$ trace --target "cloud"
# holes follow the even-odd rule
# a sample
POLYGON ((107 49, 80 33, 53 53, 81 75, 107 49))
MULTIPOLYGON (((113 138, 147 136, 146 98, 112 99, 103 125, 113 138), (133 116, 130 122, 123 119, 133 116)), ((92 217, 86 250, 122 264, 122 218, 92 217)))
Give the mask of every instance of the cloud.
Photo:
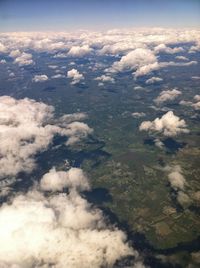
POLYGON ((157 46, 154 48, 155 53, 159 53, 162 52, 170 54, 181 53, 179 52, 184 52, 184 49, 181 47, 176 47, 172 48, 168 47, 164 44, 161 44, 157 46))
POLYGON ((134 118, 140 118, 145 116, 146 114, 142 112, 135 112, 131 114, 134 118))
POLYGON ((181 133, 187 133, 190 131, 186 128, 187 126, 184 119, 181 120, 178 116, 174 115, 173 111, 169 111, 160 118, 157 118, 153 121, 146 121, 142 122, 139 128, 140 131, 147 131, 152 132, 159 133, 165 136, 175 136, 181 133))
POLYGON ((167 101, 171 101, 175 99, 182 94, 182 92, 176 89, 171 89, 173 90, 166 90, 162 91, 159 95, 154 101, 157 105, 163 104, 162 103, 167 101))
POLYGON ((148 84, 154 84, 154 83, 163 81, 163 79, 159 77, 152 77, 148 79, 148 81, 147 79, 145 83, 148 84))
POLYGON ((57 74, 50 77, 53 79, 65 78, 65 76, 61 74, 57 74))
POLYGON ((32 65, 34 63, 32 59, 32 55, 29 53, 27 53, 23 52, 23 53, 15 58, 14 63, 18 64, 19 66, 23 66, 32 65))
POLYGON ((62 126, 67 126, 67 124, 72 123, 74 121, 81 121, 88 118, 87 114, 85 113, 74 113, 72 114, 65 114, 61 117, 59 118, 59 122, 62 123, 62 126))
POLYGON ((190 60, 186 57, 184 56, 176 56, 175 58, 179 60, 188 61, 190 60))
POLYGON ((143 48, 137 48, 121 58, 120 61, 114 62, 114 63, 111 68, 110 68, 106 71, 115 72, 119 72, 136 70, 143 66, 145 66, 148 64, 152 64, 158 61, 157 60, 157 59, 153 52, 151 50, 143 48))
POLYGON ((47 149, 56 134, 68 137, 66 144, 71 145, 87 137, 88 134, 92 133, 92 129, 88 127, 88 125, 82 122, 73 122, 78 118, 83 120, 84 116, 79 114, 65 115, 63 117, 55 119, 54 116, 54 108, 41 102, 37 102, 33 100, 25 98, 26 99, 17 100, 8 96, 2 96, 0 99, 0 134, 1 138, 0 147, 0 177, 13 176, 17 175, 20 171, 28 172, 32 171, 35 166, 35 161, 34 157, 37 153, 47 149))
POLYGON ((73 69, 72 69, 68 71, 67 74, 67 78, 71 78, 72 80, 71 84, 74 85, 78 83, 80 83, 80 81, 84 79, 84 76, 77 71, 79 70, 73 69))
POLYGON ((200 80, 200 76, 192 76, 191 79, 196 80, 200 80))
POLYGON ((134 90, 140 90, 138 91, 143 90, 144 90, 144 88, 140 86, 136 86, 135 85, 134 90))
POLYGON ((146 75, 152 72, 153 71, 159 70, 159 69, 171 66, 188 66, 192 65, 197 64, 197 61, 183 62, 176 62, 172 61, 168 62, 158 62, 158 59, 156 55, 155 56, 155 51, 153 51, 147 48, 138 48, 130 52, 121 58, 120 61, 114 62, 113 65, 105 70, 107 72, 112 72, 110 73, 129 71, 134 71, 133 74, 136 80, 137 77, 146 75))
POLYGON ((195 95, 194 97, 194 101, 195 101, 197 102, 187 101, 183 100, 179 102, 180 105, 189 106, 187 107, 192 107, 196 110, 200 110, 200 95, 195 95))
POLYGON ((104 46, 99 50, 99 54, 102 55, 107 54, 111 54, 115 55, 119 53, 123 53, 137 48, 138 47, 146 47, 140 43, 140 44, 132 42, 132 40, 123 41, 119 41, 119 43, 116 39, 116 42, 112 44, 108 44, 104 46))
MULTIPOLYGON (((89 189, 87 178, 83 173, 81 169, 73 168, 66 172, 53 169, 48 173, 44 175, 39 185, 30 190, 25 194, 19 194, 12 198, 9 203, 4 203, 0 208, 0 233, 2 244, 0 248, 0 266, 5 268, 14 267, 24 267, 28 268, 35 267, 48 267, 52 266, 56 268, 85 268, 92 267, 96 268, 105 267, 113 267, 114 263, 121 258, 130 255, 135 256, 137 266, 138 253, 130 247, 126 241, 126 236, 124 232, 106 222, 101 210, 94 207, 85 199, 80 191, 89 189), (50 195, 44 195, 43 190, 53 191, 50 195), (62 192, 63 186, 68 188, 68 194, 62 192)), ((139 267, 144 267, 140 261, 138 262, 139 267)))
POLYGON ((53 70, 58 68, 58 66, 56 65, 48 65, 48 68, 53 69, 53 70))
POLYGON ((81 46, 72 46, 67 54, 68 56, 75 57, 81 57, 86 55, 90 53, 92 50, 88 45, 85 45, 81 46))
POLYGON ((1 59, 3 60, 0 60, 0 64, 6 64, 6 60, 5 59, 1 59))
POLYGON ((89 185, 87 179, 84 174, 82 170, 78 168, 72 168, 67 172, 62 171, 58 171, 54 168, 47 173, 43 176, 40 182, 40 186, 42 190, 47 191, 61 191, 65 188, 73 188, 80 191, 87 190, 89 190, 89 185))
POLYGON ((197 102, 193 104, 192 103, 192 108, 193 106, 195 110, 200 110, 200 101, 198 102, 197 102))
POLYGON ((175 190, 184 190, 184 189, 186 182, 186 181, 183 175, 182 174, 182 170, 180 166, 178 165, 174 166, 171 170, 171 171, 168 175, 168 179, 172 188, 175 190))
POLYGON ((185 209, 186 208, 190 205, 191 205, 192 201, 190 197, 189 197, 187 193, 185 193, 186 189, 185 189, 188 184, 183 174, 183 173, 182 169, 180 165, 176 165, 172 167, 167 167, 167 168, 169 171, 168 176, 168 180, 172 189, 176 192, 176 199, 180 206, 185 209))
POLYGON ((6 49, 6 53, 16 49, 24 52, 30 50, 30 49, 37 52, 45 52, 63 57, 68 57, 67 51, 76 57, 82 54, 85 55, 92 52, 98 55, 110 54, 115 55, 125 53, 138 48, 151 48, 155 53, 154 49, 159 50, 163 49, 169 53, 174 54, 182 51, 181 45, 184 43, 184 47, 187 44, 189 48, 192 42, 194 44, 189 51, 194 53, 198 51, 200 47, 199 42, 200 35, 198 29, 194 30, 182 29, 144 28, 142 29, 120 29, 104 32, 106 31, 93 32, 89 31, 75 32, 23 32, 1 33, 0 36, 2 46, 4 46, 2 50, 6 49))
POLYGON ((155 146, 156 146, 161 149, 163 149, 164 145, 164 144, 159 138, 155 138, 154 141, 155 146))
POLYGON ((200 95, 196 95, 195 94, 194 99, 196 102, 197 103, 193 103, 192 106, 192 108, 193 106, 195 110, 200 110, 200 95))
POLYGON ((199 51, 200 51, 200 44, 199 40, 196 40, 195 44, 196 42, 196 44, 192 46, 191 47, 189 51, 189 53, 195 53, 199 51))
POLYGON ((5 46, 5 45, 0 42, 0 53, 6 53, 7 51, 6 47, 5 46))
POLYGON ((154 71, 156 71, 162 68, 164 68, 172 66, 183 67, 187 66, 196 65, 197 63, 197 61, 183 62, 175 62, 172 61, 168 62, 156 62, 142 66, 136 70, 136 72, 134 74, 135 78, 146 75, 154 71))
POLYGON ((108 82, 115 83, 115 82, 114 78, 111 77, 107 75, 102 75, 96 78, 95 79, 95 80, 104 82, 108 82))
POLYGON ((35 75, 33 79, 31 80, 34 82, 43 82, 48 80, 48 76, 43 74, 44 75, 35 75))
POLYGON ((184 208, 188 207, 191 203, 191 199, 190 198, 187 194, 182 191, 179 191, 177 194, 177 200, 180 205, 184 208))
POLYGON ((82 122, 73 122, 66 126, 65 135, 69 136, 68 137, 68 141, 67 139, 66 145, 72 145, 87 137, 88 135, 92 133, 92 129, 86 124, 82 122))
POLYGON ((200 101, 200 95, 195 95, 194 98, 195 101, 200 101))
POLYGON ((179 103, 181 105, 188 106, 192 106, 193 103, 190 101, 181 100, 179 103))
POLYGON ((10 57, 15 58, 19 57, 21 55, 21 51, 17 49, 16 50, 12 50, 9 55, 10 57))

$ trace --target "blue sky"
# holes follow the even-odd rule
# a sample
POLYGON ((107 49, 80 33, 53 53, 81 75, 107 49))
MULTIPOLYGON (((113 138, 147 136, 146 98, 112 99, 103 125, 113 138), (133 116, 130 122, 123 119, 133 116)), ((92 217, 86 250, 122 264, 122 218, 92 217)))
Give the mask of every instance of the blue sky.
POLYGON ((200 27, 200 0, 0 0, 0 31, 16 31, 24 30, 28 31, 39 30, 65 30, 88 29, 100 30, 102 29, 130 27, 149 27, 153 26, 170 27, 200 27))

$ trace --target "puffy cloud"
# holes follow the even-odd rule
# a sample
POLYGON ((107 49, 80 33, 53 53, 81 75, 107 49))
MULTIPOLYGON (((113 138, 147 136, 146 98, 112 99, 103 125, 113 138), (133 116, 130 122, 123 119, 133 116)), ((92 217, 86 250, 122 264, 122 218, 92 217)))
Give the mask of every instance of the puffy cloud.
POLYGON ((78 83, 80 83, 80 81, 84 79, 84 76, 81 74, 75 69, 72 69, 68 71, 67 74, 67 78, 71 78, 72 80, 71 84, 74 85, 78 83))
POLYGON ((179 52, 184 52, 184 49, 181 47, 176 47, 172 48, 168 47, 164 44, 161 44, 157 46, 154 48, 155 53, 159 53, 162 52, 170 54, 181 53, 179 52))
POLYGON ((145 65, 140 67, 136 70, 134 74, 135 78, 146 75, 152 72, 152 71, 159 70, 161 65, 156 61, 156 62, 145 65))
POLYGON ((134 75, 135 78, 146 75, 161 68, 164 68, 170 66, 189 66, 197 63, 196 61, 184 62, 172 62, 174 61, 166 62, 158 62, 158 60, 155 54, 155 51, 153 51, 147 48, 137 48, 121 58, 120 61, 114 62, 112 66, 112 67, 106 69, 105 71, 110 72, 112 72, 134 71, 133 75, 134 75))
POLYGON ((48 76, 43 74, 44 75, 35 75, 33 79, 31 80, 34 82, 43 82, 48 80, 48 76))
POLYGON ((195 94, 194 99, 196 102, 197 103, 193 103, 192 106, 192 108, 193 106, 195 110, 200 110, 200 95, 196 95, 195 94))
POLYGON ((69 136, 68 137, 68 141, 67 139, 66 145, 73 145, 73 144, 78 142, 82 139, 86 138, 88 135, 92 133, 92 129, 86 124, 82 122, 73 122, 69 124, 68 124, 65 131, 65 135, 69 136))
POLYGON ((152 77, 148 79, 148 81, 147 79, 145 83, 148 84, 154 84, 154 83, 163 81, 163 79, 159 77, 152 77))
POLYGON ((177 200, 180 205, 184 208, 188 207, 191 203, 191 199, 190 198, 187 194, 182 191, 179 191, 177 194, 177 200))
POLYGON ((166 90, 162 91, 159 95, 154 101, 157 105, 163 104, 162 103, 167 101, 171 101, 175 99, 182 94, 181 91, 177 90, 178 89, 175 89, 171 90, 166 90))
POLYGON ((0 53, 6 53, 7 51, 6 47, 5 46, 5 45, 0 42, 0 53))
POLYGON ((114 78, 111 77, 107 75, 102 75, 96 78, 95 79, 95 80, 105 82, 109 82, 114 83, 115 82, 114 78))
POLYGON ((23 52, 22 54, 16 57, 14 62, 18 64, 19 66, 23 66, 30 65, 34 63, 32 59, 32 55, 29 53, 27 53, 23 52))
POLYGON ((72 122, 78 118, 83 120, 84 116, 79 114, 64 116, 55 120, 54 115, 54 108, 43 103, 28 99, 17 100, 8 96, 0 97, 0 149, 0 177, 13 176, 17 174, 21 171, 29 172, 35 167, 34 155, 37 153, 47 149, 49 145, 52 141, 54 136, 57 134, 68 137, 66 144, 71 145, 78 142, 92 132, 92 129, 88 127, 88 125, 82 122, 72 122))
POLYGON ((73 114, 66 114, 61 117, 60 117, 59 121, 61 122, 63 126, 67 126, 67 124, 72 123, 74 121, 81 121, 88 118, 87 114, 85 113, 75 113, 73 114))
POLYGON ((200 203, 200 191, 198 191, 194 193, 193 196, 194 200, 198 203, 200 203))
POLYGON ((174 115, 173 111, 169 111, 160 118, 157 118, 153 121, 146 121, 142 122, 139 128, 140 131, 146 131, 160 133, 164 135, 165 136, 175 136, 181 133, 187 133, 190 131, 186 128, 187 126, 184 119, 181 120, 178 116, 174 115))
POLYGON ((192 107, 196 110, 200 110, 200 95, 195 95, 194 97, 194 101, 197 101, 194 103, 190 101, 187 101, 183 100, 178 103, 181 105, 192 107))
POLYGON ((10 74, 9 72, 9 77, 15 77, 15 75, 12 71, 10 74))
POLYGON ((200 95, 195 95, 194 98, 195 101, 200 101, 200 95))
POLYGON ((53 79, 65 78, 65 76, 61 74, 57 74, 50 77, 53 79))
POLYGON ((187 66, 196 65, 197 63, 197 61, 183 62, 177 62, 171 61, 169 62, 156 62, 142 66, 136 70, 136 72, 134 74, 135 78, 146 75, 152 72, 153 71, 159 70, 159 69, 168 67, 173 66, 183 67, 187 66))
POLYGON ((198 102, 197 102, 191 105, 193 106, 195 110, 200 110, 200 101, 198 102))
POLYGON ((104 46, 99 50, 99 54, 102 55, 107 54, 111 54, 115 55, 119 53, 123 53, 137 48, 140 47, 140 48, 145 46, 144 45, 136 43, 131 40, 127 40, 126 42, 122 41, 116 41, 116 42, 112 44, 108 44, 104 46))
POLYGON ((57 171, 53 168, 47 173, 43 176, 40 182, 40 186, 42 190, 47 191, 61 191, 65 188, 72 188, 72 187, 79 190, 87 190, 89 189, 89 185, 87 179, 84 174, 82 170, 78 168, 72 168, 67 172, 61 171, 57 171))
MULTIPOLYGON (((39 186, 37 186, 25 194, 20 194, 16 196, 8 203, 4 203, 0 208, 0 233, 2 244, 0 248, 0 266, 5 268, 14 267, 24 267, 28 268, 35 267, 49 267, 62 268, 66 267, 73 268, 85 268, 92 267, 96 268, 105 267, 113 267, 114 263, 121 258, 130 255, 135 256, 137 261, 139 254, 131 248, 126 241, 126 236, 124 232, 106 222, 102 213, 99 209, 93 207, 82 196, 80 191, 89 189, 89 185, 85 176, 80 169, 71 169, 67 172, 61 171, 58 172, 54 169, 43 176, 39 186), (42 189, 46 190, 57 191, 49 195, 43 195, 42 189), (66 185, 68 189, 68 194, 56 192, 62 190, 66 185)), ((141 262, 137 263, 141 265, 135 267, 144 267, 141 262)))
POLYGON ((193 46, 192 45, 189 51, 189 53, 195 53, 199 51, 200 51, 200 44, 199 40, 195 42, 197 43, 193 46))
POLYGON ((21 54, 21 50, 20 52, 17 48, 17 50, 12 50, 9 55, 10 57, 15 58, 19 57, 21 54))
POLYGON ((131 114, 134 118, 140 118, 145 116, 146 114, 142 112, 135 112, 131 114))
POLYGON ((155 146, 156 146, 161 149, 163 149, 164 145, 164 144, 159 138, 155 138, 154 141, 155 146))
POLYGON ((190 204, 191 206, 192 201, 190 197, 185 192, 186 189, 185 189, 188 184, 185 178, 182 173, 183 173, 182 169, 180 165, 176 165, 172 167, 167 167, 168 171, 169 169, 168 178, 169 182, 172 189, 176 191, 176 199, 180 206, 181 205, 183 209, 187 208, 190 204))
POLYGON ((184 189, 186 182, 186 181, 183 175, 182 174, 182 170, 180 166, 178 165, 174 166, 171 170, 171 171, 168 175, 168 179, 172 188, 175 190, 184 190, 184 189))
POLYGON ((179 103, 181 105, 188 106, 192 106, 193 103, 190 101, 181 100, 179 103))
POLYGON ((175 58, 179 60, 188 61, 189 59, 187 57, 183 56, 176 56, 175 58))
POLYGON ((81 57, 86 55, 90 53, 92 50, 88 45, 85 45, 81 46, 72 46, 67 54, 68 56, 75 57, 81 57))
POLYGON ((120 61, 114 62, 114 63, 111 68, 108 69, 108 71, 113 72, 118 72, 127 71, 136 70, 143 66, 157 62, 157 59, 153 52, 151 50, 142 48, 137 48, 121 58, 120 61))

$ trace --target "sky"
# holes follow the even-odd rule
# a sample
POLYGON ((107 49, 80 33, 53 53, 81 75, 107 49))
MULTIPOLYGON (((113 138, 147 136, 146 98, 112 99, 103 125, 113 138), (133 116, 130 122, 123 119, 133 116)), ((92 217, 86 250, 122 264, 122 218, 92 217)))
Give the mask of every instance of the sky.
POLYGON ((135 27, 200 27, 200 0, 0 0, 0 32, 11 31, 23 31, 56 30, 61 31, 65 30, 70 31, 84 29, 101 30, 114 28, 135 27))

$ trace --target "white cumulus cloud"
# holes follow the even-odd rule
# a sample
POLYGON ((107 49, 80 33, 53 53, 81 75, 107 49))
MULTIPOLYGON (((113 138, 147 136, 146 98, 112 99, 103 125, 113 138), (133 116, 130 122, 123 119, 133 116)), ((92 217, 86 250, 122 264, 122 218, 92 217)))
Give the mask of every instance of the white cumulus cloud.
POLYGON ((75 69, 72 69, 68 71, 67 74, 67 78, 71 78, 72 80, 71 84, 74 85, 78 83, 80 83, 80 81, 84 79, 84 76, 80 73, 79 72, 79 71, 75 69))
POLYGON ((171 170, 171 171, 168 175, 168 179, 172 188, 175 190, 184 190, 184 189, 186 182, 186 181, 183 175, 182 174, 182 170, 180 166, 178 165, 174 166, 171 170))
POLYGON ((24 66, 31 65, 34 63, 32 59, 32 55, 29 53, 27 53, 23 52, 23 53, 15 58, 14 62, 20 66, 24 66))
MULTIPOLYGON (((0 248, 0 266, 5 268, 16 267, 24 267, 28 268, 37 267, 48 267, 52 266, 56 268, 86 268, 91 267, 95 268, 106 267, 112 267, 117 260, 128 255, 136 256, 136 262, 139 256, 137 252, 130 247, 126 241, 126 236, 124 232, 106 222, 102 213, 99 209, 95 208, 83 198, 80 191, 89 189, 89 185, 86 177, 80 169, 71 169, 66 172, 53 170, 44 175, 39 185, 30 190, 25 194, 18 194, 8 203, 4 203, 0 208, 0 233, 2 244, 0 248), (43 190, 53 191, 50 195, 44 195, 43 190), (68 187, 68 194, 61 192, 64 187, 68 187)), ((142 265, 140 261, 138 263, 142 265)))
POLYGON ((137 48, 121 58, 120 61, 114 62, 114 63, 110 69, 108 69, 108 71, 115 72, 129 71, 136 70, 139 68, 148 64, 152 64, 158 61, 157 60, 157 59, 153 52, 151 50, 143 48, 137 48))
POLYGON ((68 56, 75 57, 81 57, 86 55, 90 53, 92 50, 88 45, 85 45, 81 46, 72 46, 67 54, 68 56))
POLYGON ((48 76, 43 74, 41 75, 35 75, 33 79, 31 80, 34 82, 43 82, 48 80, 48 76))
POLYGON ((148 85, 148 84, 152 84, 163 81, 163 79, 159 77, 152 77, 148 79, 148 81, 147 79, 145 83, 148 85))
POLYGON ((157 105, 163 104, 162 103, 167 101, 171 101, 175 99, 182 94, 182 92, 176 89, 171 89, 173 90, 166 90, 162 91, 159 95, 154 101, 157 105))
POLYGON ((174 115, 173 111, 169 111, 160 118, 156 118, 155 120, 151 121, 146 121, 142 122, 139 128, 140 131, 145 131, 159 133, 165 136, 175 136, 181 133, 188 133, 189 131, 187 128, 187 126, 185 120, 179 118, 178 116, 174 115))
POLYGON ((181 53, 179 52, 184 52, 184 49, 181 47, 173 47, 175 48, 168 47, 164 44, 161 44, 157 46, 154 48, 155 53, 159 53, 162 52, 170 54, 181 53))
POLYGON ((110 77, 112 76, 106 75, 102 75, 100 76, 95 78, 95 80, 103 82, 109 82, 114 83, 115 82, 114 78, 110 77))
POLYGON ((66 123, 65 120, 65 116, 55 120, 54 115, 54 107, 29 99, 25 99, 17 100, 8 96, 2 96, 0 99, 0 156, 1 154, 0 163, 0 177, 13 176, 17 174, 21 171, 29 172, 34 168, 35 164, 34 155, 39 152, 46 150, 56 134, 68 137, 66 144, 71 145, 78 142, 92 132, 92 129, 88 127, 88 125, 82 122, 73 122, 78 118, 82 120, 85 116, 78 114, 66 116, 66 123))

